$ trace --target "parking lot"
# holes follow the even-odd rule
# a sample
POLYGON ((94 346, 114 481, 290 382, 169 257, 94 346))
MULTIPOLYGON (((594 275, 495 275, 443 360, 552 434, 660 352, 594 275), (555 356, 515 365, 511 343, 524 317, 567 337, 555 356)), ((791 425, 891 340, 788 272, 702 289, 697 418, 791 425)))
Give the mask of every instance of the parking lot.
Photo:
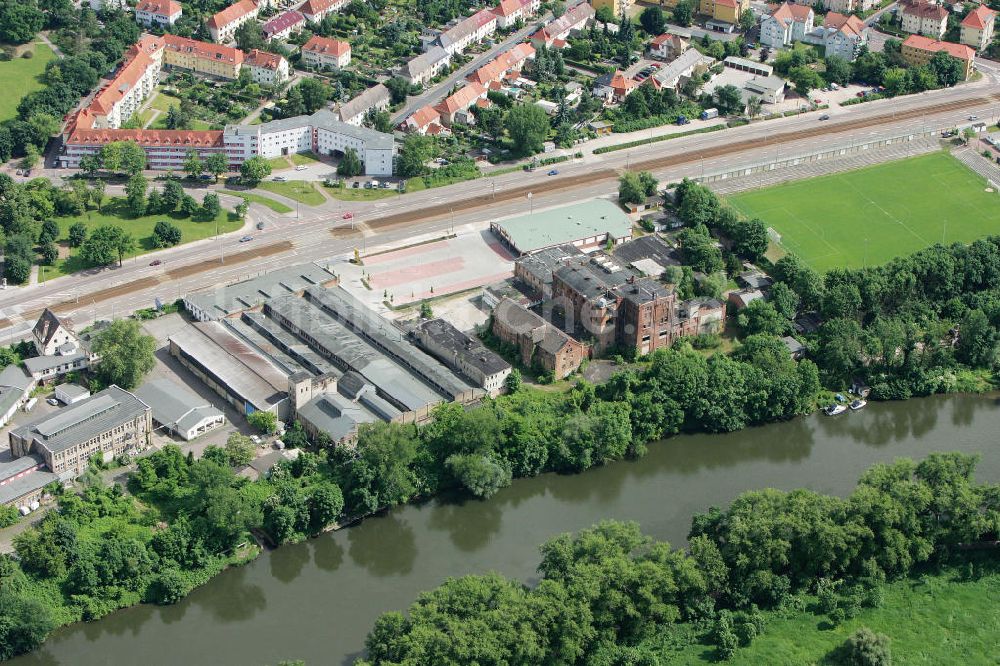
MULTIPOLYGON (((745 84, 757 75, 727 67, 704 86, 704 92, 713 93, 716 89, 726 85, 733 85, 740 89, 745 101, 750 93, 744 89, 745 84)), ((848 86, 840 87, 838 91, 822 90, 811 91, 809 96, 810 100, 820 100, 820 104, 829 104, 830 108, 826 113, 836 113, 840 103, 854 97, 867 88, 853 84, 848 86)), ((810 102, 796 93, 793 86, 789 83, 786 88, 784 101, 776 104, 762 104, 762 115, 781 113, 796 110, 810 102)))

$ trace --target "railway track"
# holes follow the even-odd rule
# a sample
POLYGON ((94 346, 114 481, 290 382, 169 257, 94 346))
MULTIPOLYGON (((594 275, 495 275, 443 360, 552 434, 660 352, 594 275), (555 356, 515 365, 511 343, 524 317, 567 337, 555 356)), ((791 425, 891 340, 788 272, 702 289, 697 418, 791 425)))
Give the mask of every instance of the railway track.
MULTIPOLYGON (((536 195, 577 188, 617 180, 619 172, 611 167, 577 175, 541 181, 527 185, 496 192, 495 196, 484 194, 373 219, 366 223, 374 232, 424 220, 447 217, 454 210, 466 211, 524 198, 529 191, 536 195)), ((810 129, 778 133, 768 137, 768 146, 872 127, 949 111, 954 111, 1000 101, 1000 93, 950 102, 844 122, 818 125, 810 129)), ((747 139, 696 151, 687 152, 633 162, 631 168, 635 170, 654 171, 746 151, 761 146, 761 139, 747 139)))

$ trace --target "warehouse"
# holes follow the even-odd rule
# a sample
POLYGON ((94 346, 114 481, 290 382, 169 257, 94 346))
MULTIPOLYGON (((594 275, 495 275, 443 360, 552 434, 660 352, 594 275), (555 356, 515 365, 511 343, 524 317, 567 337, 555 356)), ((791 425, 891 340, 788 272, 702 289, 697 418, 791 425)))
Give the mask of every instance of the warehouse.
POLYGON ((595 199, 587 202, 561 207, 500 221, 491 222, 491 231, 518 256, 565 244, 572 245, 585 251, 604 247, 609 241, 614 245, 619 245, 631 239, 632 235, 631 223, 626 214, 615 204, 605 199, 595 199))
POLYGON ((165 429, 186 441, 190 441, 225 424, 226 420, 223 413, 188 389, 166 379, 159 379, 146 382, 143 386, 136 390, 136 395, 151 407, 153 420, 165 429))
POLYGON ((188 294, 184 298, 185 309, 198 321, 209 321, 221 319, 261 305, 267 299, 286 294, 301 294, 308 286, 324 286, 332 283, 337 279, 331 272, 315 264, 310 263, 287 267, 266 273, 258 277, 213 289, 188 294))

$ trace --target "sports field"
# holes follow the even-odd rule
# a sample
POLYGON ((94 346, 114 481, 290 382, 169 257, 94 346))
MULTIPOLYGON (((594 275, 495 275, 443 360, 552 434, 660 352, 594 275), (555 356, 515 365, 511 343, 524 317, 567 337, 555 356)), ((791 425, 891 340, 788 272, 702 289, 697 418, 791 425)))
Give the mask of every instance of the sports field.
POLYGON ((987 182, 944 151, 832 175, 798 181, 727 197, 729 202, 746 215, 759 217, 779 234, 781 248, 798 255, 821 273, 839 267, 859 267, 879 264, 937 243, 968 242, 1000 231, 1000 193, 989 191, 987 182))

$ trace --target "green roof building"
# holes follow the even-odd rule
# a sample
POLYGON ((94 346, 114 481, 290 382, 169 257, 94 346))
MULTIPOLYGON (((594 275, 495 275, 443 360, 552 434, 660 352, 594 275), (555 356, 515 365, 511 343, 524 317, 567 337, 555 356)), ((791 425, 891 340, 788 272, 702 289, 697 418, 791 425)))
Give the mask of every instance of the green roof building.
POLYGON ((491 231, 518 255, 530 254, 545 249, 567 244, 573 245, 583 250, 601 247, 610 239, 615 246, 632 239, 632 225, 626 214, 616 204, 604 199, 594 199, 586 202, 561 207, 491 223, 491 231))

